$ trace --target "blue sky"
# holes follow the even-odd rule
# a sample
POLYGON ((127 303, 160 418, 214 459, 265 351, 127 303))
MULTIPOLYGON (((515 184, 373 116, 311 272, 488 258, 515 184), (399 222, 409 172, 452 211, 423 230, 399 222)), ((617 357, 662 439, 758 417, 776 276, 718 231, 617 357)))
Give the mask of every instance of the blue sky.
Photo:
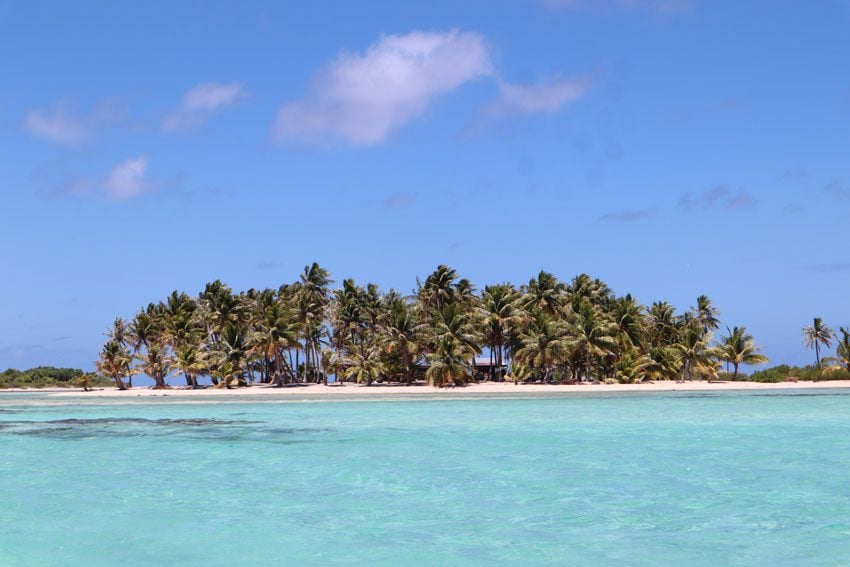
POLYGON ((334 274, 408 291, 439 263, 448 263, 478 284, 525 281, 542 268, 568 279, 581 271, 602 278, 619 293, 631 292, 645 303, 665 298, 684 310, 703 292, 718 304, 725 325, 747 325, 775 362, 804 362, 813 357, 802 348, 799 329, 817 314, 834 327, 850 324, 848 230, 850 218, 850 2, 843 0, 751 2, 682 0, 563 0, 388 2, 31 2, 0 0, 0 192, 2 196, 0 368, 60 364, 90 368, 110 321, 176 289, 194 292, 218 277, 237 289, 272 286, 295 279, 306 263, 317 260, 334 274))

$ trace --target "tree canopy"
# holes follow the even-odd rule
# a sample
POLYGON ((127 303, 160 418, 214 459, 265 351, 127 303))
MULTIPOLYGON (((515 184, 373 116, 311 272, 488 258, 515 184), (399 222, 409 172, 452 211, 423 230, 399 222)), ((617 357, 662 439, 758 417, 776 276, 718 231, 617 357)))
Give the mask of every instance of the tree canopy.
POLYGON ((275 288, 235 292, 220 280, 210 282, 195 296, 176 290, 163 300, 143 306, 130 319, 117 318, 110 327, 97 366, 118 388, 130 388, 134 374, 146 374, 160 387, 166 387, 169 376, 181 375, 187 387, 199 387, 205 379, 215 387, 231 388, 254 383, 277 385, 350 381, 370 385, 377 382, 412 383, 423 380, 437 386, 460 386, 472 380, 559 382, 674 380, 716 377, 722 361, 737 366, 766 362, 751 336, 737 326, 732 337, 715 344, 713 334, 720 324, 720 313, 706 294, 696 298, 694 305, 679 311, 663 300, 644 306, 630 294, 619 296, 602 281, 583 273, 566 282, 543 270, 523 284, 497 283, 478 288, 447 265, 440 265, 408 294, 346 279, 336 289, 330 272, 315 262, 305 267, 298 279, 275 288))

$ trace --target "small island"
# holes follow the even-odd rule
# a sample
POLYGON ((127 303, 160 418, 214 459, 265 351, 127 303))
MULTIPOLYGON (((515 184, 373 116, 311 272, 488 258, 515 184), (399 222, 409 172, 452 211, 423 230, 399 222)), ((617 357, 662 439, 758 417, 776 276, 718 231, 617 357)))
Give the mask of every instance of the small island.
POLYGON ((769 362, 744 325, 721 326, 720 312, 707 295, 698 296, 692 306, 680 311, 664 300, 645 305, 630 294, 618 295, 602 281, 583 273, 566 282, 543 270, 524 284, 497 283, 478 288, 447 265, 440 265, 408 295, 347 279, 335 289, 329 271, 315 263, 306 266, 299 279, 276 288, 236 292, 220 281, 209 282, 197 296, 178 291, 137 311, 130 319, 115 318, 97 362, 97 370, 120 390, 131 388, 134 374, 150 376, 157 389, 171 388, 167 378, 180 374, 187 388, 235 389, 255 385, 278 387, 312 384, 427 385, 438 388, 462 386, 474 382, 553 385, 676 383, 761 382, 844 380, 850 378, 850 335, 842 326, 839 337, 818 318, 803 330, 804 343, 815 350, 816 366, 804 368, 781 366, 746 374, 741 370, 769 362), (836 357, 821 358, 821 349, 830 347, 837 338, 836 357))

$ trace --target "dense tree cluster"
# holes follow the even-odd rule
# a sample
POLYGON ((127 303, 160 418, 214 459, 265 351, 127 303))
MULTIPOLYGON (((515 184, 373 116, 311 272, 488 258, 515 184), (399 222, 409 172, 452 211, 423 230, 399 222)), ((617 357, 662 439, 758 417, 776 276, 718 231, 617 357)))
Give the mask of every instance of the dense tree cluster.
POLYGON ((656 302, 646 308, 630 295, 618 296, 603 282, 582 273, 567 283, 544 271, 520 287, 505 283, 486 286, 480 291, 450 267, 441 265, 408 296, 370 284, 363 286, 348 278, 335 290, 329 272, 315 263, 305 268, 298 281, 276 289, 250 290, 236 294, 219 280, 208 284, 196 298, 175 290, 165 301, 149 304, 130 320, 116 319, 96 365, 122 389, 132 385, 132 375, 142 372, 163 388, 169 375, 182 374, 188 386, 197 387, 204 376, 221 388, 257 382, 278 385, 309 382, 326 383, 330 375, 341 381, 411 383, 423 379, 436 386, 461 385, 471 380, 562 382, 597 381, 638 382, 644 380, 713 379, 726 362, 737 376, 740 366, 766 362, 744 327, 734 327, 716 343, 712 335, 719 326, 718 312, 707 296, 700 296, 693 307, 679 314, 668 302, 656 302), (485 372, 476 363, 476 356, 488 358, 485 372))
POLYGON ((109 382, 87 374, 80 369, 66 368, 58 368, 50 366, 42 366, 24 370, 8 369, 0 373, 0 388, 40 388, 81 386, 85 381, 86 387, 94 385, 108 385, 109 382))

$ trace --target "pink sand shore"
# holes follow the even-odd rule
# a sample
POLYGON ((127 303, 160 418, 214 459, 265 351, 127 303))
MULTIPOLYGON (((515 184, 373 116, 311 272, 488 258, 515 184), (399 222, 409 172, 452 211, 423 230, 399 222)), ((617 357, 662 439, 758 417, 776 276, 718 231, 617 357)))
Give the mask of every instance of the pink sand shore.
MULTIPOLYGON (((573 393, 655 392, 688 391, 766 390, 850 388, 850 381, 802 382, 775 383, 729 382, 710 383, 702 382, 660 382, 640 384, 556 385, 529 384, 525 385, 515 385, 511 383, 489 383, 471 384, 465 387, 441 389, 423 385, 411 386, 400 386, 374 385, 370 387, 351 384, 325 386, 312 384, 278 388, 263 385, 237 389, 206 389, 190 390, 177 388, 164 390, 156 390, 148 388, 137 388, 121 391, 111 387, 85 393, 78 389, 70 390, 49 390, 49 397, 108 397, 112 398, 161 397, 211 397, 267 396, 276 397, 301 396, 371 396, 384 398, 395 396, 410 397, 424 394, 453 396, 457 395, 494 394, 510 395, 528 393, 549 393, 554 394, 573 393)), ((46 390, 24 390, 44 392, 46 390)))

